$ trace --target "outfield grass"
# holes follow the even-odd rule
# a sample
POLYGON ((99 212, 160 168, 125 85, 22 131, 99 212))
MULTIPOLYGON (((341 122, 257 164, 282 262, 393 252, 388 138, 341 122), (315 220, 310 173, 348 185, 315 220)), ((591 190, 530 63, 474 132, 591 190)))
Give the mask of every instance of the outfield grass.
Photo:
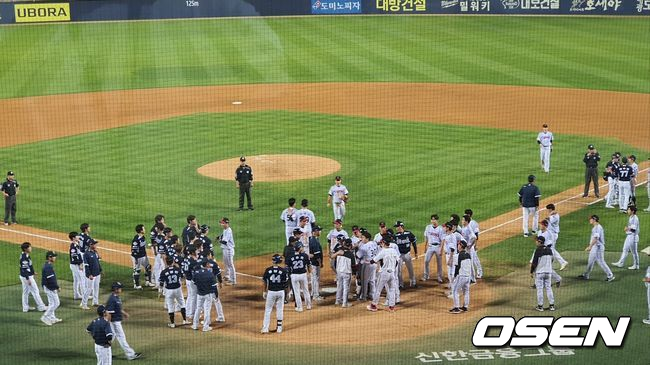
POLYGON ((247 154, 297 153, 329 157, 341 162, 341 174, 351 196, 346 223, 363 225, 375 232, 378 221, 402 220, 420 236, 433 211, 445 217, 471 207, 480 221, 517 207, 517 191, 531 172, 539 175, 538 183, 544 195, 549 196, 580 183, 584 168, 579 156, 570 151, 581 151, 587 144, 596 142, 600 149, 640 153, 630 148, 622 148, 617 142, 583 137, 561 136, 562 147, 553 158, 553 172, 550 176, 540 172, 534 133, 419 123, 284 112, 255 112, 239 114, 200 114, 2 149, 6 164, 15 170, 22 185, 18 212, 20 223, 41 228, 65 232, 75 229, 83 222, 90 222, 97 238, 129 243, 137 223, 151 224, 155 214, 166 214, 168 224, 180 232, 188 214, 195 214, 201 222, 213 226, 213 235, 221 234, 217 220, 223 216, 231 217, 239 258, 279 250, 284 243, 284 227, 279 216, 289 197, 308 198, 322 226, 329 231, 333 212, 326 206, 326 195, 334 176, 283 183, 257 183, 252 194, 256 211, 236 212, 238 193, 232 181, 218 181, 199 175, 195 169, 212 161, 247 154), (336 140, 323 137, 333 130, 351 130, 347 138, 336 140), (473 153, 477 145, 489 153, 473 153))
POLYGON ((650 92, 650 36, 648 19, 560 17, 446 17, 311 17, 284 19, 245 19, 77 24, 4 27, 0 33, 0 64, 5 72, 0 75, 0 98, 91 91, 195 85, 294 82, 363 81, 437 82, 546 86, 642 92, 650 92), (45 63, 40 55, 48 55, 45 63))

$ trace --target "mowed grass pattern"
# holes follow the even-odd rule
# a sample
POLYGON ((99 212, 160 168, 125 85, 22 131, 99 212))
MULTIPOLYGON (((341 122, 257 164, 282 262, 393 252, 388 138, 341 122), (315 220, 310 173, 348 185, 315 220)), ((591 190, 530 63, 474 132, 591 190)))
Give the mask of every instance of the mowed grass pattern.
POLYGON ((0 76, 0 98, 106 90, 199 85, 294 82, 369 81, 472 83, 598 89, 649 93, 650 89, 650 25, 649 19, 534 17, 402 17, 332 17, 277 19, 244 19, 78 24, 61 24, 45 26, 4 27, 0 35, 0 63, 5 71, 0 76))
MULTIPOLYGON (((289 197, 309 199, 318 221, 326 231, 330 229, 333 213, 326 206, 327 193, 335 175, 341 175, 350 193, 346 225, 358 224, 375 231, 380 220, 403 220, 420 238, 431 213, 439 213, 443 219, 471 207, 480 221, 518 207, 517 193, 529 174, 535 173, 544 196, 549 196, 581 183, 583 171, 582 156, 573 154, 596 140, 582 137, 561 136, 562 148, 553 153, 553 174, 547 175, 540 171, 534 133, 443 125, 285 112, 255 112, 238 114, 200 114, 2 149, 22 185, 18 216, 21 223, 41 228, 65 232, 77 229, 82 222, 91 223, 95 238, 130 243, 136 223, 152 225, 154 215, 161 213, 167 217, 167 222, 179 235, 189 213, 213 227, 212 237, 221 233, 218 221, 223 215, 231 218, 236 241, 238 258, 281 250, 284 242, 284 224, 279 217, 289 197), (293 153, 329 157, 342 163, 341 171, 321 178, 280 183, 257 183, 252 191, 255 211, 237 212, 238 191, 233 181, 219 181, 199 175, 195 169, 213 161, 238 156, 293 153), (340 131, 345 138, 331 138, 333 131, 340 131), (479 145, 484 153, 474 153, 479 145)), ((637 151, 605 140, 596 142, 602 150, 622 150, 629 154, 637 151)))

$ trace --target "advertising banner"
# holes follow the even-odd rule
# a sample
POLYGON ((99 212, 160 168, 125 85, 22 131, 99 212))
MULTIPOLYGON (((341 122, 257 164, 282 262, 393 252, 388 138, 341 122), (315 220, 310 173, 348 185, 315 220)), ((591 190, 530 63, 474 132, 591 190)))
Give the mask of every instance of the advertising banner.
POLYGON ((360 14, 362 10, 361 0, 344 0, 340 1, 332 0, 311 0, 312 6, 312 14, 360 14))

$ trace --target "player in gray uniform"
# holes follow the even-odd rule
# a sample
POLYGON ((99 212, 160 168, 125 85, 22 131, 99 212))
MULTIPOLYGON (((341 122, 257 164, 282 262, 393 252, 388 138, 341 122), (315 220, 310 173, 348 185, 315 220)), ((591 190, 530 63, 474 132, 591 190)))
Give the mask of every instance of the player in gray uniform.
POLYGON ((361 265, 359 270, 360 272, 361 291, 359 296, 359 300, 365 300, 371 298, 376 290, 375 284, 376 282, 376 274, 377 268, 375 263, 371 263, 379 250, 379 247, 376 242, 371 240, 371 235, 366 231, 361 234, 362 236, 359 248, 356 255, 361 265))
POLYGON ((396 273, 395 272, 398 268, 399 253, 390 247, 390 239, 384 235, 380 242, 382 248, 371 262, 372 264, 376 263, 380 264, 377 289, 374 294, 371 303, 366 307, 370 311, 376 312, 378 303, 382 288, 386 287, 387 289, 386 293, 388 304, 388 310, 392 313, 395 309, 396 300, 395 295, 398 286, 396 273))
POLYGON ((472 267, 474 271, 476 279, 482 279, 483 275, 483 271, 481 263, 478 254, 478 250, 477 243, 478 245, 479 235, 480 231, 479 224, 473 217, 473 213, 472 209, 467 209, 463 212, 470 217, 470 222, 469 220, 468 225, 476 237, 476 238, 474 243, 468 251, 472 259, 473 266, 472 267))
POLYGON ((560 216, 556 209, 555 204, 547 204, 546 208, 548 215, 546 219, 547 223, 547 227, 548 231, 554 235, 554 243, 552 249, 554 253, 554 259, 558 261, 561 265, 559 270, 563 271, 569 263, 559 254, 559 252, 556 247, 559 238, 560 226, 560 216))
POLYGON ((457 246, 458 253, 457 257, 458 261, 455 269, 454 278, 452 285, 452 295, 454 303, 454 307, 448 311, 452 314, 457 314, 468 311, 470 300, 470 286, 472 271, 472 264, 471 257, 468 252, 466 252, 467 243, 464 241, 460 241, 457 246), (459 293, 462 289, 464 293, 464 306, 460 307, 459 293))
MULTIPOLYGON (((471 251, 475 251, 474 247, 477 239, 477 237, 469 223, 471 221, 471 217, 465 213, 461 221, 462 228, 461 229, 461 234, 466 245, 466 251, 472 258, 471 251)), ((476 284, 476 278, 482 276, 482 272, 477 274, 474 268, 473 261, 471 267, 471 282, 476 284)))
MULTIPOLYGON (((650 169, 647 169, 647 180, 646 184, 647 188, 647 196, 649 201, 648 203, 648 207, 643 211, 648 212, 650 212, 650 169)), ((650 157, 647 159, 650 160, 650 157)))
POLYGON ((636 206, 630 205, 627 210, 629 217, 628 222, 624 230, 626 235, 626 237, 621 255, 617 262, 612 263, 612 265, 620 268, 624 267, 625 261, 629 253, 631 252, 633 257, 633 264, 627 269, 634 270, 638 270, 639 268, 638 241, 639 243, 639 228, 640 228, 638 216, 636 214, 637 210, 636 206))
POLYGON ((437 279, 438 283, 443 283, 442 274, 442 258, 441 245, 442 239, 445 234, 444 229, 438 223, 439 216, 436 214, 431 215, 431 224, 426 226, 424 233, 424 241, 426 249, 424 267, 424 273, 421 281, 425 281, 430 278, 429 274, 430 270, 430 262, 434 255, 435 256, 437 265, 437 279))
MULTIPOLYGON (((539 233, 538 231, 538 237, 544 237, 544 245, 550 249, 553 253, 555 259, 555 252, 557 255, 562 261, 562 263, 567 263, 564 260, 555 249, 556 241, 557 236, 551 232, 548 228, 549 224, 547 220, 545 219, 541 221, 540 226, 541 228, 539 233)), ((562 278, 555 270, 551 268, 550 275, 558 288, 561 284, 562 278)), ((529 263, 533 264, 535 252, 534 252, 529 263)), ((537 288, 536 284, 532 287, 537 288)))
POLYGON ((339 242, 339 236, 342 236, 343 240, 349 237, 348 233, 342 229, 342 222, 340 219, 336 219, 333 223, 335 228, 331 230, 326 237, 327 238, 328 256, 330 259, 330 266, 332 270, 336 273, 335 265, 335 261, 331 257, 334 252, 335 252, 335 248, 339 242))
POLYGON ((316 224, 316 218, 313 212, 313 211, 308 208, 309 203, 307 199, 302 199, 301 203, 301 207, 302 208, 297 211, 297 215, 299 218, 303 216, 307 217, 308 219, 305 229, 308 236, 311 236, 312 231, 312 227, 316 224))
POLYGON ((337 285, 336 299, 335 304, 340 304, 344 308, 352 307, 352 304, 348 302, 348 297, 352 276, 355 272, 356 262, 351 243, 349 239, 346 239, 340 250, 339 250, 332 255, 332 259, 336 259, 337 285))
POLYGON ((285 224, 285 233, 287 244, 289 239, 293 234, 293 230, 297 227, 299 218, 298 211, 295 207, 295 202, 297 201, 293 197, 288 200, 288 207, 283 210, 281 214, 280 218, 285 224))
POLYGON ((544 311, 543 305, 544 303, 544 290, 546 291, 546 295, 549 303, 549 311, 555 311, 555 302, 551 284, 553 253, 549 245, 545 245, 545 237, 540 235, 537 239, 537 247, 531 264, 530 275, 535 278, 537 293, 537 305, 536 310, 540 311, 544 311))
POLYGON ((236 276, 236 272, 234 264, 235 244, 232 229, 230 225, 228 217, 224 217, 220 220, 220 224, 223 228, 223 232, 217 240, 220 242, 223 256, 223 261, 225 268, 225 273, 226 285, 236 285, 237 281, 236 276))
POLYGON ((458 244, 457 238, 454 233, 453 225, 450 221, 444 224, 445 235, 442 239, 442 245, 445 251, 446 263, 448 267, 447 271, 448 281, 449 283, 447 287, 450 288, 453 281, 455 271, 455 267, 457 262, 456 252, 458 244))
POLYGON ((591 272, 595 263, 597 263, 606 274, 606 281, 609 282, 615 279, 614 275, 604 260, 605 240, 604 230, 599 223, 599 216, 593 214, 589 219, 590 224, 593 226, 591 234, 591 240, 589 246, 584 250, 589 252, 588 264, 585 272, 577 277, 588 281, 591 272))
POLYGON ((261 332, 263 334, 269 334, 270 317, 274 306, 276 310, 277 329, 275 333, 282 333, 283 329, 283 312, 285 301, 285 290, 288 284, 289 276, 286 270, 279 266, 282 261, 282 256, 276 253, 272 258, 272 266, 267 268, 264 273, 262 278, 264 287, 262 296, 266 300, 264 317, 261 332))
POLYGON ((636 162, 636 156, 632 154, 632 155, 628 156, 629 166, 632 168, 633 172, 633 177, 632 177, 630 186, 631 190, 631 198, 632 204, 636 205, 636 184, 637 178, 639 175, 639 168, 637 163, 636 162))
POLYGON ((335 185, 332 186, 329 191, 328 194, 327 206, 333 206, 334 218, 335 220, 340 219, 342 222, 346 213, 346 204, 348 200, 348 195, 349 193, 345 185, 342 185, 342 180, 340 176, 335 176, 335 185))
POLYGON ((550 159, 552 150, 552 146, 554 142, 553 135, 548 129, 548 124, 543 124, 543 128, 541 132, 537 135, 537 142, 540 148, 540 157, 541 165, 543 169, 548 174, 550 170, 550 159))

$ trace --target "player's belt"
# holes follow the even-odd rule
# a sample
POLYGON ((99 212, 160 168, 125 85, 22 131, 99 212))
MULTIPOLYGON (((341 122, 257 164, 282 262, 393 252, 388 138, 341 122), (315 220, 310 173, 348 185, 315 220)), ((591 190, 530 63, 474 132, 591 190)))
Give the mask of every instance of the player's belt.
POLYGON ((431 243, 429 245, 434 246, 438 246, 441 244, 439 243, 431 243))

